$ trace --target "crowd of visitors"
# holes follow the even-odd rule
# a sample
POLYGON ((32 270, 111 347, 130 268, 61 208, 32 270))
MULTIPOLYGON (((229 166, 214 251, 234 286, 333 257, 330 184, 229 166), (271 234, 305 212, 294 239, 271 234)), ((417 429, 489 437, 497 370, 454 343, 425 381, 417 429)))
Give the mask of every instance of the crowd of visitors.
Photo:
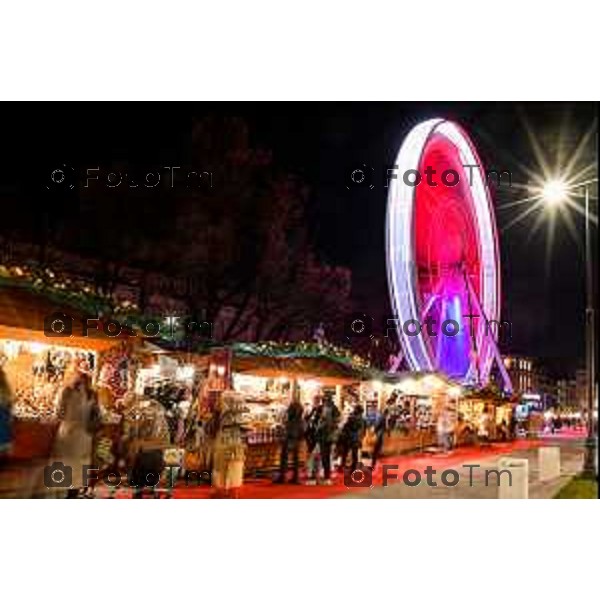
MULTIPOLYGON (((90 374, 76 365, 70 373, 65 374, 65 383, 58 407, 58 422, 49 457, 49 463, 61 463, 70 467, 72 478, 66 486, 55 486, 54 495, 70 498, 93 497, 95 484, 107 469, 118 473, 126 472, 135 498, 158 483, 148 481, 148 474, 158 475, 165 469, 164 451, 175 446, 182 447, 188 428, 182 415, 172 410, 149 392, 129 403, 123 400, 117 432, 112 442, 104 437, 100 405, 90 374), (84 477, 83 465, 93 465, 96 471, 95 476, 84 477)), ((333 394, 326 392, 315 395, 311 408, 305 410, 298 396, 294 398, 285 411, 277 483, 332 485, 333 474, 352 473, 359 467, 375 470, 383 453, 386 438, 410 418, 408 409, 401 403, 390 401, 382 412, 370 405, 366 414, 362 403, 358 401, 349 404, 342 413, 334 401, 333 394), (304 467, 304 477, 301 472, 301 462, 304 467)), ((493 415, 485 408, 475 420, 465 420, 463 416, 445 407, 437 414, 431 430, 437 432, 437 448, 447 454, 460 443, 487 445, 492 440, 505 441, 519 437, 527 430, 554 433, 564 427, 582 427, 582 418, 546 414, 546 422, 538 428, 533 422, 534 414, 528 421, 517 417, 517 410, 500 423, 494 423, 493 415)), ((12 406, 15 401, 3 370, 0 365, 0 466, 8 460, 13 442, 12 406)))
POLYGON ((298 398, 293 400, 287 410, 285 421, 285 432, 281 450, 280 470, 276 483, 287 483, 290 453, 292 457, 292 476, 288 483, 301 484, 299 473, 299 457, 301 444, 306 443, 306 485, 314 485, 318 482, 324 485, 332 485, 333 462, 337 462, 336 472, 343 472, 349 468, 351 473, 358 467, 361 457, 368 457, 372 469, 376 469, 377 461, 382 454, 385 435, 388 425, 387 421, 388 413, 375 411, 366 419, 362 405, 355 404, 344 419, 330 394, 316 395, 310 409, 305 412, 298 398))

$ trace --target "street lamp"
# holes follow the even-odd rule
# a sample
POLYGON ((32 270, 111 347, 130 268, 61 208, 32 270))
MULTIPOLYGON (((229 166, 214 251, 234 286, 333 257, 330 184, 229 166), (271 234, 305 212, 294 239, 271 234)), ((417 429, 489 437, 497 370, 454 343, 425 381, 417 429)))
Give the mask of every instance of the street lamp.
POLYGON ((561 179, 550 179, 542 186, 542 199, 547 205, 552 206, 563 203, 568 197, 568 185, 561 179))
POLYGON ((567 185, 563 179, 551 179, 544 184, 541 190, 541 198, 550 207, 559 205, 578 195, 572 192, 583 187, 585 202, 585 247, 586 281, 586 371, 587 378, 586 385, 587 415, 588 413, 586 447, 583 471, 586 475, 597 477, 595 455, 596 439, 594 435, 594 402, 595 380, 595 338, 592 259, 590 227, 590 182, 572 186, 567 185))

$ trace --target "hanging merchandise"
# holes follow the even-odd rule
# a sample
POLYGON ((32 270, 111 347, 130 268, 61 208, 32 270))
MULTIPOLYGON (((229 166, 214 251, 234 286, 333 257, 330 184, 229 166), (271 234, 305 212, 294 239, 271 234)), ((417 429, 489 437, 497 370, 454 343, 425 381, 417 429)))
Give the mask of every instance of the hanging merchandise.
POLYGON ((97 384, 99 388, 107 388, 109 391, 114 402, 123 399, 128 390, 128 356, 121 350, 108 353, 104 358, 100 371, 97 384))
POLYGON ((13 412, 15 417, 22 420, 51 421, 56 418, 58 403, 68 370, 92 373, 95 366, 95 353, 84 350, 31 342, 8 340, 0 340, 0 353, 4 357, 3 367, 15 397, 13 412))
POLYGON ((432 403, 430 399, 421 398, 417 398, 416 403, 416 424, 417 428, 422 430, 427 429, 433 426, 433 418, 432 403))

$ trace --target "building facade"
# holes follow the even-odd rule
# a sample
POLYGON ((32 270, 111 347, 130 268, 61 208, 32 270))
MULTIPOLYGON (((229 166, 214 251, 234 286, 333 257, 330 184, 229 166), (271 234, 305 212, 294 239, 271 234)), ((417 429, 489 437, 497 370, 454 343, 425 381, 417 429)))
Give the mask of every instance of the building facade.
POLYGON ((536 373, 534 369, 534 362, 532 358, 523 356, 509 355, 503 357, 504 364, 511 379, 514 394, 520 396, 524 394, 530 394, 535 392, 537 388, 536 373))
POLYGON ((561 379, 557 381, 557 397, 558 405, 562 410, 578 411, 582 408, 578 397, 576 381, 575 379, 561 379))
POLYGON ((558 401, 558 395, 555 379, 551 376, 541 360, 529 356, 517 355, 507 355, 503 357, 503 361, 513 385, 513 393, 519 398, 539 401, 540 405, 546 408, 556 405, 558 401))

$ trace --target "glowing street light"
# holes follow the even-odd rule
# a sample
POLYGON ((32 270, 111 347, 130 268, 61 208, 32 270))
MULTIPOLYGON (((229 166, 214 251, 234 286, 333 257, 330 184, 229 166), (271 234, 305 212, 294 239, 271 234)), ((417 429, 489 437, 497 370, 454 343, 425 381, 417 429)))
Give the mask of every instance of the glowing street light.
POLYGON ((549 224, 546 250, 547 268, 550 263, 556 221, 559 216, 565 223, 573 237, 577 240, 577 232, 573 219, 573 213, 584 216, 585 226, 586 310, 585 315, 586 345, 586 370, 587 374, 586 407, 588 420, 584 473, 596 476, 595 448, 597 437, 594 425, 594 408, 597 396, 595 370, 595 298, 593 290, 593 260, 591 226, 598 223, 597 215, 591 209, 591 202, 598 199, 591 197, 591 187, 598 184, 596 161, 598 153, 597 121, 594 120, 572 151, 567 161, 564 150, 568 142, 559 135, 558 148, 554 162, 544 153, 544 146, 536 137, 528 122, 524 122, 537 164, 537 174, 525 165, 521 165, 530 178, 530 183, 521 186, 528 196, 506 204, 501 208, 524 207, 502 230, 506 231, 524 220, 530 215, 537 213, 534 224, 530 231, 530 238, 545 221, 549 224), (594 159, 585 164, 592 143, 595 138, 594 159))
POLYGON ((548 207, 554 207, 569 201, 569 195, 581 195, 570 193, 577 188, 583 188, 584 195, 585 239, 586 293, 586 366, 587 388, 586 392, 587 400, 587 431, 586 450, 584 462, 584 472, 589 475, 596 476, 595 467, 595 448, 596 438, 594 434, 594 416, 595 376, 595 337, 593 283, 592 257, 590 227, 591 216, 590 211, 590 181, 579 185, 575 183, 569 186, 563 178, 556 178, 546 181, 541 188, 541 199, 548 207))
POLYGON ((544 183, 541 192, 542 200, 549 206, 554 206, 563 203, 568 197, 568 187, 566 183, 563 179, 551 179, 544 183))

